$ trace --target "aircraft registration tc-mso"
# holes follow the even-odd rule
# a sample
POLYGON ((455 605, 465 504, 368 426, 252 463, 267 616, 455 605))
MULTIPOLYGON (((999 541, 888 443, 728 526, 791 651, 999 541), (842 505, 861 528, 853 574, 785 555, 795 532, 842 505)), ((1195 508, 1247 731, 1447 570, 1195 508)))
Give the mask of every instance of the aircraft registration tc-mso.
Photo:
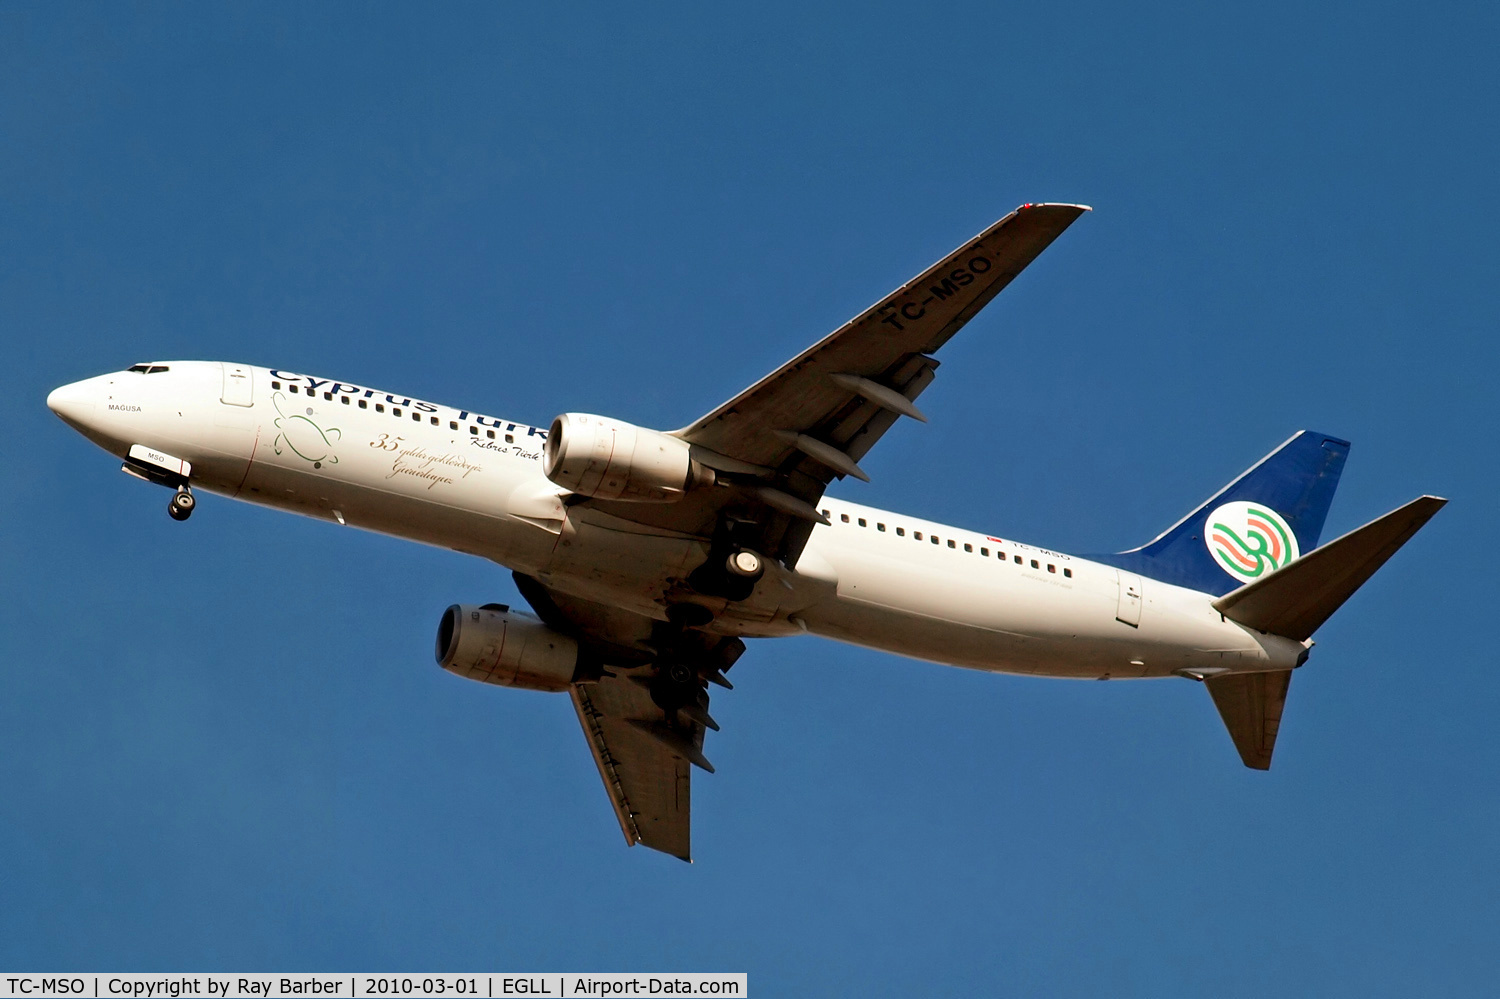
POLYGON ((935 377, 937 352, 1087 208, 1068 204, 1031 204, 1019 208, 786 364, 685 428, 663 433, 599 415, 565 412, 546 429, 290 370, 213 361, 155 361, 59 387, 46 402, 64 421, 124 462, 123 471, 173 490, 168 513, 184 521, 196 507, 194 488, 476 555, 508 567, 534 616, 497 603, 455 604, 441 614, 435 656, 446 671, 481 682, 568 694, 626 840, 690 859, 690 768, 713 771, 703 751, 711 684, 723 688, 748 639, 809 633, 924 660, 993 672, 1095 679, 1178 676, 1205 683, 1245 766, 1268 769, 1292 672, 1308 659, 1313 632, 1447 501, 1425 495, 1328 544, 1317 545, 1350 443, 1311 430, 1297 433, 1147 545, 1120 553, 1082 557, 832 498, 824 491, 835 477, 868 480, 858 463, 899 418, 926 420, 914 403, 935 377))

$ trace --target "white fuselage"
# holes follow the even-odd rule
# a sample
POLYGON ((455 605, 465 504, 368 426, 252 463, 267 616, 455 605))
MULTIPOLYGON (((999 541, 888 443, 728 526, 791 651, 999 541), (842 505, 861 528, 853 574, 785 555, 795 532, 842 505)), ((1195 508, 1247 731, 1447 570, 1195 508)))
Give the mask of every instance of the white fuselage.
MULTIPOLYGON (((136 443, 188 461, 195 488, 484 557, 539 579, 553 589, 657 618, 665 618, 664 591, 705 559, 708 545, 689 535, 647 527, 562 501, 568 494, 542 473, 544 430, 360 386, 276 370, 211 362, 164 362, 160 373, 118 372, 62 387, 48 404, 92 441, 123 458, 136 443)), ((749 599, 722 605, 709 630, 749 637, 810 633, 926 660, 991 671, 1080 678, 1160 677, 1184 669, 1209 667, 1243 671, 1290 669, 1305 652, 1303 644, 1257 633, 1220 616, 1207 594, 1140 577, 1094 561, 825 497, 819 505, 833 523, 815 528, 794 571, 771 565, 749 599)))

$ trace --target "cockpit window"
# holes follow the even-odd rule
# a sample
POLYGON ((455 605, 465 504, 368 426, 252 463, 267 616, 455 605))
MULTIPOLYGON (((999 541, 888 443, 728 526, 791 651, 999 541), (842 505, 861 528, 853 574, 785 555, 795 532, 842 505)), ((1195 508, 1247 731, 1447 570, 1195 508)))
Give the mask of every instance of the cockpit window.
POLYGON ((148 374, 162 373, 169 371, 169 366, 165 365, 151 364, 134 364, 127 371, 148 374))

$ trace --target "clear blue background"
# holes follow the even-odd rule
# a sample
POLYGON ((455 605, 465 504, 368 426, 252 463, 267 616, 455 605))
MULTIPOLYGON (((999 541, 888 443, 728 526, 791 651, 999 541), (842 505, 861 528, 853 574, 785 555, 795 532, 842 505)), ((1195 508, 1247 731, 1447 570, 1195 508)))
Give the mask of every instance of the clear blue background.
POLYGON ((5 401, 0 633, 0 969, 746 969, 757 994, 1403 995, 1488 993, 1500 971, 1495 647, 1497 14, 1485 4, 1086 5, 663 6, 55 5, 0 6, 0 383, 5 401), (475 559, 207 497, 189 524, 167 519, 164 492, 136 481, 44 409, 50 387, 147 359, 208 358, 286 366, 540 423, 575 408, 665 428, 683 425, 782 362, 1017 204, 1046 199, 1097 206, 943 351, 926 427, 903 421, 835 495, 1074 551, 1115 550, 1145 541, 1300 427, 1355 442, 1325 538, 1429 491, 1455 501, 1330 622, 1294 685, 1270 774, 1242 768, 1203 688, 1188 682, 1084 684, 969 673, 805 638, 754 645, 715 700, 714 777, 695 776, 695 865, 624 846, 566 698, 465 684, 432 664, 432 631, 449 602, 518 599, 506 571, 475 559))

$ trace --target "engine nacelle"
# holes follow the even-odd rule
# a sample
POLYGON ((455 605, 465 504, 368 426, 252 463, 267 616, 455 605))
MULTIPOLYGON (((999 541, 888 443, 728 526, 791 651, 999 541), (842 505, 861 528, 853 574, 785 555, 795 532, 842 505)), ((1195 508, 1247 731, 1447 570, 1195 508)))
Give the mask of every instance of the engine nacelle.
POLYGON ((545 445, 544 472, 551 481, 581 495, 599 499, 644 502, 676 502, 695 484, 712 483, 714 473, 691 459, 689 443, 677 437, 591 414, 568 413, 558 416, 551 425, 545 445))
POLYGON ((453 605, 444 612, 437 632, 436 659, 444 669, 459 676, 489 683, 535 690, 558 691, 567 689, 577 670, 579 649, 575 640, 552 629, 531 616, 512 611, 500 605, 453 605))

